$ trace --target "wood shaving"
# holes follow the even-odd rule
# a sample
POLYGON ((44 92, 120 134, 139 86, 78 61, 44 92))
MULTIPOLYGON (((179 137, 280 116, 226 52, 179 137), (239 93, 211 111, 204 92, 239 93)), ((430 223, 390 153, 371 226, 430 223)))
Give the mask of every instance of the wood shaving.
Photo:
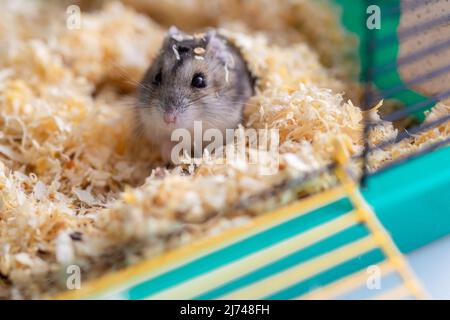
POLYGON ((204 48, 200 47, 196 47, 195 49, 194 47, 194 53, 197 55, 202 55, 206 52, 204 48))
POLYGON ((177 47, 178 46, 174 45, 173 44, 172 49, 175 55, 177 60, 178 60, 182 59, 180 57, 179 51, 178 53, 177 47))

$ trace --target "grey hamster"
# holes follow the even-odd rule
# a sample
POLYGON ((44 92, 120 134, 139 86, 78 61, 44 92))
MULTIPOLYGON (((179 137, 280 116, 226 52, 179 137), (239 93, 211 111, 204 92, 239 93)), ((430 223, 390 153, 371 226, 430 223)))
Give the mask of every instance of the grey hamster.
POLYGON ((138 89, 137 124, 140 130, 152 143, 160 148, 163 159, 169 161, 172 147, 171 136, 172 131, 177 128, 183 128, 193 132, 194 121, 202 121, 203 130, 211 128, 219 129, 225 136, 225 130, 235 128, 241 122, 244 105, 253 93, 254 79, 249 71, 245 62, 237 48, 214 30, 209 30, 202 34, 190 35, 171 27, 164 40, 161 50, 145 74, 138 89))

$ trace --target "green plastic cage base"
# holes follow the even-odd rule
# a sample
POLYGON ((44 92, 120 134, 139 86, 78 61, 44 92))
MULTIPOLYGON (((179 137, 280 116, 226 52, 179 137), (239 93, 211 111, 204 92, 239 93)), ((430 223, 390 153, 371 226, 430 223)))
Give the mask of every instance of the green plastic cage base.
POLYGON ((406 253, 419 248, 439 238, 450 234, 450 147, 446 147, 415 159, 410 160, 398 166, 380 173, 368 179, 367 186, 363 193, 367 201, 372 205, 380 220, 391 233, 394 240, 402 252, 406 253))

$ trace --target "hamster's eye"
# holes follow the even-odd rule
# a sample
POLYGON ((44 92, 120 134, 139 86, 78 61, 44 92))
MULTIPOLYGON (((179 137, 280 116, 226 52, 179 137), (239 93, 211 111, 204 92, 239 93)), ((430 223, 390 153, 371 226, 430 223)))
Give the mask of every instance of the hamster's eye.
POLYGON ((177 48, 179 53, 181 54, 189 52, 191 50, 187 47, 180 46, 177 48))
POLYGON ((153 83, 155 85, 159 86, 161 84, 162 80, 162 73, 163 72, 159 71, 154 78, 153 83))
POLYGON ((193 76, 192 80, 191 85, 196 88, 205 88, 207 84, 206 82, 206 78, 203 74, 199 73, 197 73, 193 76))

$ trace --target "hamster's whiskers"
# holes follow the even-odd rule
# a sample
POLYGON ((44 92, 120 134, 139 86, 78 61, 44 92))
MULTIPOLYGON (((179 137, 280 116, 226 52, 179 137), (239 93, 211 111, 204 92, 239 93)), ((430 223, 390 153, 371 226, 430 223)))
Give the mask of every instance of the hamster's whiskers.
POLYGON ((118 70, 119 75, 129 84, 134 85, 132 86, 139 87, 145 89, 150 89, 152 88, 144 84, 143 83, 133 79, 127 74, 126 70, 122 68, 122 67, 113 61, 109 60, 108 63, 118 70))

